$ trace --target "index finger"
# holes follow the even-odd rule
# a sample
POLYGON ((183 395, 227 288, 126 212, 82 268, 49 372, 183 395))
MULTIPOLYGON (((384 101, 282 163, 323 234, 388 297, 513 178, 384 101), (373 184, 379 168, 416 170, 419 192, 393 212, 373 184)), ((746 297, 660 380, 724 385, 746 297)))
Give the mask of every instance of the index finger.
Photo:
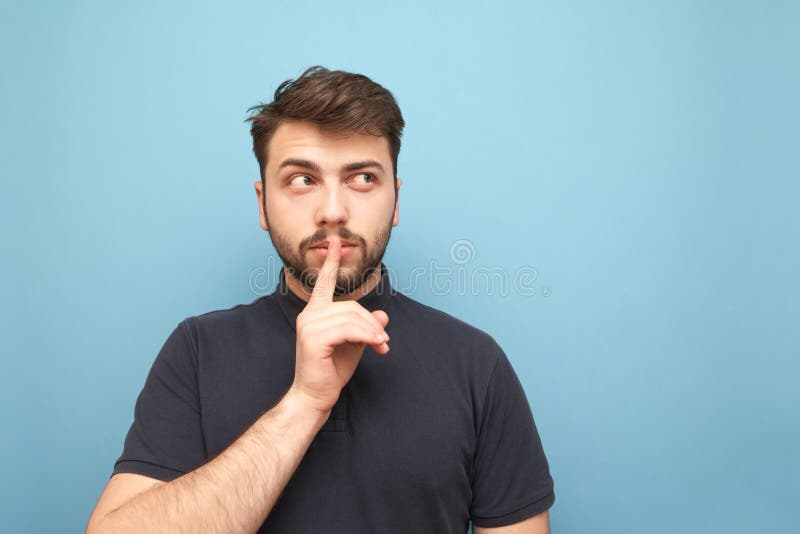
POLYGON ((338 237, 332 237, 329 241, 326 257, 324 262, 320 270, 313 290, 309 300, 309 304, 326 303, 332 302, 336 285, 336 281, 341 257, 341 243, 338 237))

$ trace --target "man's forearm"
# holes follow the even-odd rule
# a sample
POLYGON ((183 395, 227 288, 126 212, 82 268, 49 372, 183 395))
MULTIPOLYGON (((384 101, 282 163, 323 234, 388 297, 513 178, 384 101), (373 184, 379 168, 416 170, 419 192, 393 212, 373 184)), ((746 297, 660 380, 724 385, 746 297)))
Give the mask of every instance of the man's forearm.
POLYGON ((93 531, 105 533, 131 532, 230 533, 256 532, 269 513, 305 454, 310 444, 330 413, 322 413, 303 404, 301 395, 290 389, 277 405, 263 415, 232 444, 211 461, 189 473, 137 496, 104 517, 93 531))

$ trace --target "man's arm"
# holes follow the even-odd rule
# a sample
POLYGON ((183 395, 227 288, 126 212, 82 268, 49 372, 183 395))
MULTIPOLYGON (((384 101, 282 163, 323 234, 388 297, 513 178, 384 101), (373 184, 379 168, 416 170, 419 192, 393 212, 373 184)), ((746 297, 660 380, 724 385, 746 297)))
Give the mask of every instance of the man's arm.
POLYGON ((130 485, 130 497, 120 506, 108 512, 104 511, 104 501, 113 498, 115 503, 120 501, 120 488, 114 488, 114 497, 108 497, 108 486, 99 500, 87 527, 87 534, 135 532, 208 533, 231 533, 256 532, 269 513, 305 454, 313 439, 330 414, 311 406, 303 393, 291 387, 277 405, 263 415, 232 444, 212 460, 193 471, 167 483, 154 483, 141 494, 141 481, 130 485))
POLYGON ((549 534, 549 509, 543 512, 523 521, 510 525, 492 528, 475 526, 472 527, 473 534, 549 534))

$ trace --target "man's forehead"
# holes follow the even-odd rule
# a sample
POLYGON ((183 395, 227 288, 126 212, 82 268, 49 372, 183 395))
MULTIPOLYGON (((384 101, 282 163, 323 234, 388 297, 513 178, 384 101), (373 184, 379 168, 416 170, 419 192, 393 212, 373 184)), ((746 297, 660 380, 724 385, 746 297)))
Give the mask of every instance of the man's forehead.
POLYGON ((310 160, 322 166, 332 164, 337 166, 365 160, 376 160, 385 167, 390 161, 389 144, 385 137, 360 133, 326 130, 309 121, 285 121, 278 126, 268 144, 268 166, 273 170, 278 168, 286 160, 310 160))

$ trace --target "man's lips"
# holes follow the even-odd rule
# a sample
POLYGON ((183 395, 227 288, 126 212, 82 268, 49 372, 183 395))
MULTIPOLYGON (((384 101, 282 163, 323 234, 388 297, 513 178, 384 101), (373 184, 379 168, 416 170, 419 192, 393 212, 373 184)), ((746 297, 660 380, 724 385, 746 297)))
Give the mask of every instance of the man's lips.
MULTIPOLYGON (((313 252, 323 258, 327 256, 328 252, 328 244, 330 244, 326 241, 318 244, 310 248, 313 252)), ((348 256, 351 252, 357 248, 357 245, 351 242, 342 240, 341 243, 341 254, 342 258, 348 256)))
MULTIPOLYGON (((314 249, 320 248, 327 249, 329 244, 328 240, 317 244, 309 248, 314 249)), ((349 241, 342 240, 341 245, 343 249, 347 247, 352 247, 356 246, 356 244, 349 241)))

